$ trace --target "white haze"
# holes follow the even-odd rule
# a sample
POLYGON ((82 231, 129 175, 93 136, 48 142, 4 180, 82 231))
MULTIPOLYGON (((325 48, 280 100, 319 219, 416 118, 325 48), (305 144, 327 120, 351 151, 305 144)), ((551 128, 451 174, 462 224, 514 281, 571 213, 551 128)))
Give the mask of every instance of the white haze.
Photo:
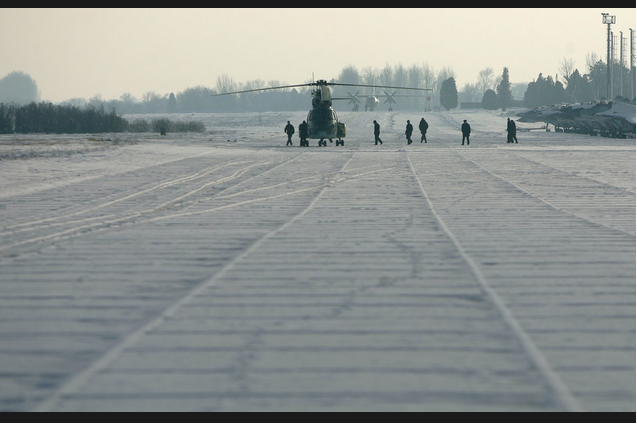
POLYGON ((635 29, 635 9, 595 8, 558 9, 418 9, 0 9, 0 47, 4 59, 0 63, 0 78, 13 71, 22 71, 32 76, 38 84, 43 99, 59 102, 73 98, 90 98, 98 95, 105 99, 115 99, 128 92, 138 98, 150 91, 161 94, 176 93, 195 86, 215 87, 218 76, 227 75, 237 83, 260 79, 265 81, 276 80, 289 84, 306 82, 312 78, 335 79, 344 67, 352 65, 360 69, 399 65, 426 64, 436 71, 451 67, 459 86, 476 82, 479 71, 490 66, 499 77, 503 67, 509 67, 511 82, 530 82, 539 74, 556 76, 562 59, 571 59, 580 71, 586 71, 586 56, 591 53, 606 61, 606 26, 602 24, 601 11, 618 16, 613 29, 617 37, 622 30, 626 39, 630 37, 629 27, 635 29))

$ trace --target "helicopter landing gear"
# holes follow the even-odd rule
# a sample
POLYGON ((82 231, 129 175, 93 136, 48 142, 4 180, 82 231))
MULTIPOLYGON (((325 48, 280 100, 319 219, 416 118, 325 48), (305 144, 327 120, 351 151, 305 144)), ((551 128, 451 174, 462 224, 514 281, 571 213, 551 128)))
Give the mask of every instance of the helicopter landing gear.
POLYGON ((342 139, 337 139, 336 142, 336 146, 344 146, 344 140, 342 139))

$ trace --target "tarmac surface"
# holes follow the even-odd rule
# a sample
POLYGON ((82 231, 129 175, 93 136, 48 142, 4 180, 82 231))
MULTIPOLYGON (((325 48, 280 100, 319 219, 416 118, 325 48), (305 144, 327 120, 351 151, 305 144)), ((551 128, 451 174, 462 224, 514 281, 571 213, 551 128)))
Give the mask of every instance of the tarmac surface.
MULTIPOLYGON (((421 114, 373 113, 381 122, 383 146, 373 146, 370 113, 347 113, 348 135, 344 147, 285 147, 282 130, 289 113, 259 116, 260 127, 220 122, 208 127, 208 134, 126 137, 105 147, 61 155, 42 152, 35 157, 12 157, 0 161, 0 178, 7 186, 0 196, 0 411, 635 411, 635 141, 541 132, 518 133, 519 144, 505 144, 504 119, 489 113, 428 114, 428 143, 407 145, 400 133, 407 118, 416 126, 421 114), (471 146, 460 146, 459 124, 468 115, 474 129, 471 146)), ((47 145, 48 136, 20 137, 34 145, 47 145)), ((56 137, 89 146, 88 137, 56 137)), ((16 142, 3 136, 0 147, 16 142)))

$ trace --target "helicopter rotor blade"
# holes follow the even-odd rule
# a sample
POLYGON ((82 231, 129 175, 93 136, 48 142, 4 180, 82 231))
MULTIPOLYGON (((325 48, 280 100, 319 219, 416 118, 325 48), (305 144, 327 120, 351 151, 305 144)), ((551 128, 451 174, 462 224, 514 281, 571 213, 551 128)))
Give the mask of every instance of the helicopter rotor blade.
POLYGON ((361 87, 375 88, 396 89, 426 91, 434 91, 431 89, 412 87, 377 85, 357 84, 335 83, 328 83, 324 81, 315 82, 291 85, 276 86, 263 88, 245 90, 214 94, 209 95, 215 97, 220 96, 240 94, 245 93, 262 91, 297 87, 308 86, 329 85, 338 86, 361 87))
POLYGON ((296 87, 316 85, 316 83, 306 83, 304 84, 288 85, 263 88, 256 89, 252 89, 225 93, 211 94, 210 96, 214 97, 219 96, 231 95, 244 93, 261 91, 268 90, 280 89, 296 87))
POLYGON ((357 84, 335 83, 326 83, 329 85, 343 86, 358 87, 382 88, 389 89, 399 89, 410 90, 429 91, 433 91, 432 89, 413 87, 392 86, 382 85, 375 85, 357 84))

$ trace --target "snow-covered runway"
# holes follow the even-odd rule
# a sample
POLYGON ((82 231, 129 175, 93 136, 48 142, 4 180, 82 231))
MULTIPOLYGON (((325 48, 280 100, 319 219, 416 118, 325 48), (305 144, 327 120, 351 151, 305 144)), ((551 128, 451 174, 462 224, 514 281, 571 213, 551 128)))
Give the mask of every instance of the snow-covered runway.
POLYGON ((149 410, 194 411, 635 411, 635 141, 545 132, 518 133, 519 144, 505 144, 505 117, 482 110, 424 114, 430 125, 427 144, 420 144, 419 132, 408 147, 402 133, 407 118, 416 126, 422 113, 348 113, 337 110, 349 132, 344 147, 308 148, 286 147, 283 127, 288 119, 297 127, 306 113, 216 114, 187 116, 207 123, 206 134, 90 136, 0 136, 0 323, 0 409, 59 411, 149 410), (471 147, 461 146, 460 124, 465 117, 472 126, 471 147), (372 119, 380 122, 383 146, 373 146, 372 119))

